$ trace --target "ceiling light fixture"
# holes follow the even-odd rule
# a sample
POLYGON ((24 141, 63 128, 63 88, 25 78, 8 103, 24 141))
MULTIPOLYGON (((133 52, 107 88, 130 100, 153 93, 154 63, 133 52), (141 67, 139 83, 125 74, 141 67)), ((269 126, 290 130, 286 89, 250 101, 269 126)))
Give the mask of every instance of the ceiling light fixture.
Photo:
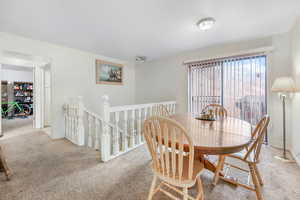
POLYGON ((210 17, 206 18, 204 18, 198 21, 196 24, 200 29, 201 30, 205 31, 211 29, 214 25, 216 21, 214 18, 210 17))
POLYGON ((136 56, 135 59, 136 62, 139 63, 144 63, 146 61, 147 57, 145 56, 136 56))

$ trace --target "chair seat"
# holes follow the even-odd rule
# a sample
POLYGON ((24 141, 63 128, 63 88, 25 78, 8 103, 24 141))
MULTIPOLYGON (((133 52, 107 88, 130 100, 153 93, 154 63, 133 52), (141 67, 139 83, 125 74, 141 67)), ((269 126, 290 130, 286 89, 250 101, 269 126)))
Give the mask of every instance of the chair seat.
MULTIPOLYGON (((169 170, 170 172, 168 176, 167 172, 166 165, 164 169, 164 174, 162 170, 157 171, 153 162, 152 165, 153 170, 160 179, 176 186, 182 187, 185 186, 189 185, 191 186, 195 184, 196 180, 196 178, 200 175, 204 168, 204 164, 198 159, 194 159, 193 166, 193 170, 192 179, 193 180, 189 179, 189 173, 188 175, 189 167, 189 161, 188 156, 183 156, 183 171, 181 180, 179 179, 178 172, 179 165, 178 160, 178 155, 176 155, 176 165, 177 173, 175 174, 175 178, 173 178, 172 167, 170 164, 169 170)), ((170 160, 172 159, 171 154, 170 152, 169 155, 170 160)))

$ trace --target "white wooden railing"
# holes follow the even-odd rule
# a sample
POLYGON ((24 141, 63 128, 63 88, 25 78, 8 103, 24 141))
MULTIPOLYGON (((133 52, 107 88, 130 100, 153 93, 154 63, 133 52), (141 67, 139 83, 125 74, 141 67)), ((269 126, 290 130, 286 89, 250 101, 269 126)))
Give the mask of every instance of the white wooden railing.
POLYGON ((73 143, 79 145, 84 145, 84 127, 83 122, 84 108, 83 104, 82 97, 78 97, 77 102, 75 99, 71 99, 69 103, 64 104, 64 110, 65 130, 65 137, 73 143))
POLYGON ((156 103, 134 105, 118 106, 110 107, 109 99, 106 95, 102 97, 102 110, 103 114, 101 116, 86 109, 80 96, 75 102, 74 100, 64 105, 65 123, 65 137, 73 143, 79 145, 85 145, 96 149, 100 151, 102 161, 107 161, 131 150, 145 143, 144 142, 142 131, 143 124, 146 118, 152 115, 155 115, 157 106, 161 104, 166 106, 170 114, 174 114, 176 109, 176 102, 172 101, 156 103))

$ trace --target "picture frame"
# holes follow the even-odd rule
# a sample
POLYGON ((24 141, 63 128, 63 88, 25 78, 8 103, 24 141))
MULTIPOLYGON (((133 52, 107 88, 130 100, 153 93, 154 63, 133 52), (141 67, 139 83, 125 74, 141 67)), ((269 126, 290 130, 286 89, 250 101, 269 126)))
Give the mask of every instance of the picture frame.
POLYGON ((123 69, 124 65, 122 64, 110 62, 102 60, 96 59, 95 65, 96 73, 96 84, 100 84, 119 85, 123 85, 123 69))

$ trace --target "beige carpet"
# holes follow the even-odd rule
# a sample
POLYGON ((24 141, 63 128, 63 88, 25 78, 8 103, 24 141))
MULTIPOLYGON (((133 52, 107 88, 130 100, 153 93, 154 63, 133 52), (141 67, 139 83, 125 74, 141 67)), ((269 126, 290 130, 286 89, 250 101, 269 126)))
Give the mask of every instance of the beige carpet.
MULTIPOLYGON (((40 131, 33 131, 15 137, 1 138, 0 143, 3 147, 6 154, 8 163, 14 174, 11 181, 6 182, 3 174, 0 174, 0 200, 97 200, 139 200, 146 199, 152 178, 152 173, 149 167, 150 158, 146 148, 143 146, 127 154, 106 163, 99 162, 99 157, 98 153, 92 149, 76 146, 63 139, 59 140, 52 140, 44 133, 40 131)), ((300 199, 300 168, 295 164, 286 164, 272 158, 278 151, 268 148, 264 148, 263 153, 263 158, 260 167, 265 183, 263 191, 266 200, 296 200, 300 199)), ((212 174, 207 172, 202 175, 202 179, 204 183, 206 200, 255 200, 255 194, 242 188, 236 188, 224 183, 221 181, 215 188, 211 186, 212 178, 212 174)), ((157 194, 154 199, 158 199, 163 200, 168 198, 161 194, 157 194)), ((196 193, 192 188, 191 193, 196 193)))
POLYGON ((2 119, 2 131, 5 137, 8 138, 9 138, 36 131, 33 128, 33 121, 32 116, 30 116, 26 118, 20 118, 6 119, 2 119))

